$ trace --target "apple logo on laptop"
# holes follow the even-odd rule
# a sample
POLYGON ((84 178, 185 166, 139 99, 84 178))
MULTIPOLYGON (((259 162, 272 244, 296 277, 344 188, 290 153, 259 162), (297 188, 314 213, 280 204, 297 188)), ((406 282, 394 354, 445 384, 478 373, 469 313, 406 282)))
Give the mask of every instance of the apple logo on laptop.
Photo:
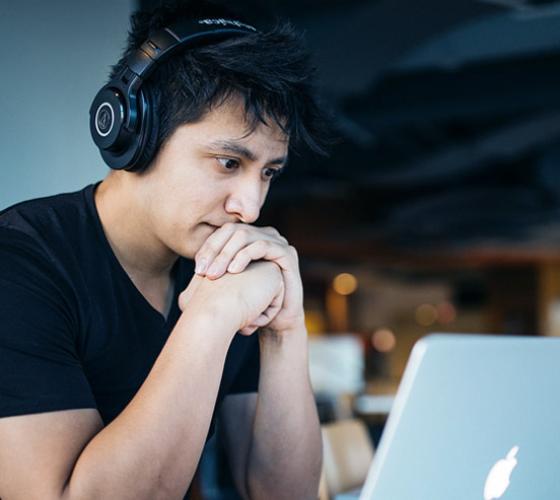
POLYGON ((496 462, 491 469, 487 477, 484 489, 484 500, 500 499, 509 486, 511 473, 518 463, 516 457, 519 447, 515 445, 508 453, 505 459, 501 459, 496 462))

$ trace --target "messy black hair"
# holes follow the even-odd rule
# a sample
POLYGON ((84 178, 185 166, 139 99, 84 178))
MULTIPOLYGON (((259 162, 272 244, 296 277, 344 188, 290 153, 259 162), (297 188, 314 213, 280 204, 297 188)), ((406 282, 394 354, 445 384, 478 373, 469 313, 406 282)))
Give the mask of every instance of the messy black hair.
MULTIPOLYGON (((291 151, 306 149, 326 155, 326 147, 329 141, 325 115, 318 101, 314 83, 315 71, 301 34, 287 21, 277 21, 271 29, 225 40, 210 45, 193 47, 176 53, 157 67, 144 84, 157 104, 158 134, 156 145, 156 152, 180 125, 200 121, 209 110, 235 96, 242 97, 249 133, 255 130, 258 125, 272 119, 289 138, 291 151)), ((221 5, 204 0, 200 1, 165 2, 150 12, 138 11, 133 14, 126 48, 119 62, 112 67, 110 79, 122 70, 129 55, 142 45, 151 33, 181 19, 226 18, 249 22, 221 5)))

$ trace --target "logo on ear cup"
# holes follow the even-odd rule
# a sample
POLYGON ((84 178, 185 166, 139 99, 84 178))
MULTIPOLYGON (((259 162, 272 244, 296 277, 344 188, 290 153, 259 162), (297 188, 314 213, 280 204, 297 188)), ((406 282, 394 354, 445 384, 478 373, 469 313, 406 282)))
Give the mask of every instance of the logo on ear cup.
POLYGON ((113 127, 114 123, 114 112, 112 106, 107 102, 103 102, 97 110, 94 121, 96 130, 100 136, 105 137, 110 133, 113 127))

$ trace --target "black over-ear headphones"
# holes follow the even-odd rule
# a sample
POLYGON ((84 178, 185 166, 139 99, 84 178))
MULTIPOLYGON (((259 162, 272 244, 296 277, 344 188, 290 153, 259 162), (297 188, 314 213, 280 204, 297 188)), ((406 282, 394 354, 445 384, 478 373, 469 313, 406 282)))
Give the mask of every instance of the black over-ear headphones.
POLYGON ((254 27, 234 20, 224 19, 201 19, 192 21, 184 21, 156 31, 142 44, 140 48, 128 56, 123 70, 97 93, 90 108, 90 129, 94 142, 99 148, 104 161, 113 169, 125 169, 131 171, 140 171, 148 165, 153 156, 157 139, 158 125, 153 98, 142 85, 160 62, 166 59, 177 50, 186 46, 197 46, 212 43, 236 36, 257 33, 254 27))

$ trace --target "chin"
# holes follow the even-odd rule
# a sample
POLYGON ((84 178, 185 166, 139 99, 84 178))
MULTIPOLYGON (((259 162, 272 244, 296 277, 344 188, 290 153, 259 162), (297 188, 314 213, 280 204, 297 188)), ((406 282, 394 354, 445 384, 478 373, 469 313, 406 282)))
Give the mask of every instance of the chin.
POLYGON ((193 260, 196 254, 206 240, 209 235, 209 231, 203 231, 199 228, 194 227, 189 232, 185 232, 186 236, 181 238, 176 237, 171 243, 169 247, 174 253, 182 257, 193 260))
POLYGON ((182 255, 188 258, 194 259, 194 257, 200 248, 201 248, 208 238, 208 237, 212 235, 217 228, 216 226, 213 226, 206 223, 201 223, 193 229, 189 234, 188 239, 185 244, 182 255))

